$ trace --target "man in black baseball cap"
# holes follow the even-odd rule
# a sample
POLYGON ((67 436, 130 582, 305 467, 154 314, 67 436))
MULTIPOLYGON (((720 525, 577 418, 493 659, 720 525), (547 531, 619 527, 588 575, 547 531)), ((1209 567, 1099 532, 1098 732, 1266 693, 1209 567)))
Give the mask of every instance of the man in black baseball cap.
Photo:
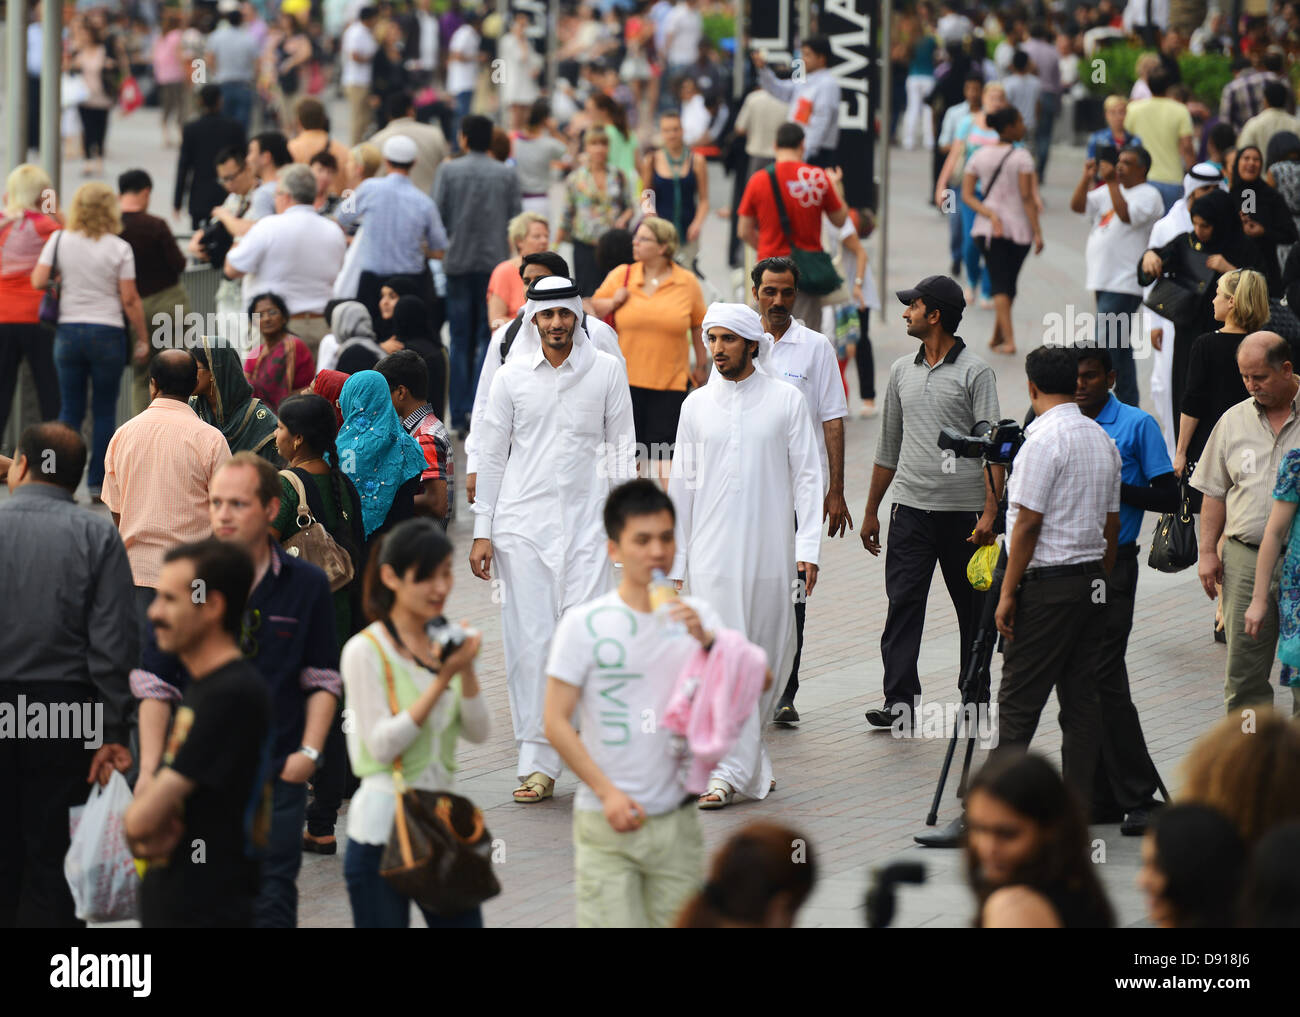
POLYGON ((957 321, 952 322, 954 330, 966 305, 961 286, 949 276, 933 275, 923 279, 914 288, 897 291, 897 297, 903 303, 909 305, 919 299, 926 298, 926 304, 941 304, 957 312, 957 321))
MULTIPOLYGON (((966 566, 974 547, 991 543, 998 501, 987 485, 980 461, 954 458, 937 448, 938 434, 946 426, 971 435, 978 420, 1000 419, 994 371, 954 335, 966 305, 960 285, 949 277, 936 275, 924 278, 914 287, 898 291, 908 334, 921 342, 917 352, 900 357, 891 367, 861 535, 866 550, 875 557, 881 552, 879 509, 887 489, 893 493, 885 567, 888 610, 881 642, 884 677, 884 707, 867 711, 866 718, 873 727, 892 728, 898 737, 912 732, 922 691, 917 666, 930 587, 937 562, 958 618, 963 669, 975 631, 979 603, 966 578, 966 566)), ((946 696, 958 693, 949 685, 946 696)))

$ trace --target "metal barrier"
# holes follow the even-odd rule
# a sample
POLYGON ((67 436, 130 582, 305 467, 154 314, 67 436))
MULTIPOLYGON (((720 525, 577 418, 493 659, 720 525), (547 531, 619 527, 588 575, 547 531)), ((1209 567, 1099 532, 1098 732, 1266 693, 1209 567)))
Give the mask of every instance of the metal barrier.
MULTIPOLYGON (((30 381, 30 369, 24 359, 21 366, 8 422, 0 441, 0 451, 11 454, 24 427, 40 420, 39 408, 30 381)), ((186 291, 190 310, 206 317, 216 313, 216 292, 222 278, 220 271, 206 264, 197 264, 186 269, 181 279, 186 291)), ((127 365, 124 370, 119 386, 116 423, 119 427, 134 415, 132 388, 134 380, 133 366, 127 365)), ((87 420, 82 422, 82 430, 89 444, 90 415, 88 402, 87 420)))

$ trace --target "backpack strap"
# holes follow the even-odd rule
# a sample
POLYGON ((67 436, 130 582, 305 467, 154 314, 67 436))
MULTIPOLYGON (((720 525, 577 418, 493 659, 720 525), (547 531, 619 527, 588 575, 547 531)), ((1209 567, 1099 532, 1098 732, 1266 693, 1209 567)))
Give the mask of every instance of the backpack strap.
POLYGON ((500 345, 501 357, 503 364, 523 324, 523 316, 521 311, 515 318, 508 327, 500 345))

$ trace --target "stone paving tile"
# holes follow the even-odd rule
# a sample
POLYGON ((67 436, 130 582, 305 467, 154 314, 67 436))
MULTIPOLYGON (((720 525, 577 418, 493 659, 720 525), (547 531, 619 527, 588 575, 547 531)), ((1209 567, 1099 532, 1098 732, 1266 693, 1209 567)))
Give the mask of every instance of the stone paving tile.
MULTIPOLYGON (((927 885, 901 889, 896 926, 967 926, 972 907, 959 852, 921 850, 911 840, 923 827, 946 745, 941 739, 900 740, 868 730, 861 711, 881 703, 880 631, 885 614, 884 562, 865 555, 855 531, 842 541, 823 540, 823 569, 809 607, 799 706, 803 721, 797 729, 771 730, 769 744, 780 785, 769 799, 700 815, 710 852, 745 824, 760 819, 787 823, 807 837, 820 861, 821 880, 799 922, 805 926, 861 927, 861 905, 871 869, 897 857, 921 859, 931 871, 927 885)), ((485 810, 488 827, 507 849, 500 871, 504 893, 484 907, 486 920, 492 926, 561 927, 573 925, 571 814, 575 781, 567 774, 558 781, 556 799, 530 807, 512 803, 514 758, 498 616, 487 586, 471 577, 465 561, 473 520, 461 492, 458 516, 450 531, 458 550, 454 612, 485 631, 480 673, 495 727, 487 744, 460 746, 459 788, 485 810)), ((1155 761, 1172 792, 1178 792, 1177 766, 1195 741, 1221 714, 1223 650, 1209 639, 1212 610, 1191 573, 1167 576, 1142 568, 1128 662, 1133 693, 1155 761)), ((1081 286, 1086 223, 1066 207, 1081 151, 1062 147, 1053 154, 1052 177, 1044 189, 1046 250, 1026 262, 1015 317, 1019 354, 1009 359, 986 351, 993 313, 969 308, 960 331, 973 350, 995 367, 1004 416, 1021 416, 1028 407, 1022 356, 1041 341, 1045 315, 1092 311, 1094 302, 1081 286)), ((946 225, 925 203, 929 177, 923 154, 894 152, 889 286, 895 290, 948 267, 946 225)), ((933 582, 919 666, 928 700, 956 699, 957 626, 940 579, 933 582)), ((301 925, 336 926, 351 924, 340 856, 308 856, 299 879, 301 925)), ((116 121, 107 169, 110 179, 132 162, 144 165, 158 182, 157 195, 170 194, 174 153, 157 150, 150 113, 116 121)), ((1143 922, 1143 905, 1134 888, 1138 841, 1119 837, 1114 826, 1093 828, 1107 847, 1107 863, 1099 867, 1123 925, 1143 922)), ((879 420, 853 418, 847 422, 847 498, 856 523, 865 502, 879 420)), ((885 320, 872 316, 877 384, 883 387, 891 361, 916 349, 901 327, 900 308, 889 296, 885 320)), ((724 221, 710 217, 702 247, 705 270, 723 295, 732 293, 732 280, 720 262, 724 221)), ((1033 747, 1059 761, 1060 735, 1054 704, 1046 709, 1033 747)), ((940 823, 956 814, 955 767, 940 809, 940 823)), ((1145 394, 1151 364, 1139 361, 1141 388, 1145 394)), ((851 406, 857 405, 856 381, 850 366, 851 406)), ((1000 675, 1000 658, 994 657, 994 683, 1000 675)), ((870 252, 880 270, 875 240, 870 252)))

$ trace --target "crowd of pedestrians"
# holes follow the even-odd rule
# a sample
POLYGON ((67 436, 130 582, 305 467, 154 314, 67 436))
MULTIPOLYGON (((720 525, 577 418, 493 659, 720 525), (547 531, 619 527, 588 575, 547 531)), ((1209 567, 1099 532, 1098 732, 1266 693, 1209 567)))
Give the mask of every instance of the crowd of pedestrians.
POLYGON ((559 21, 554 88, 530 21, 456 3, 279 9, 226 0, 186 17, 166 11, 147 45, 98 9, 76 17, 67 46, 89 176, 98 176, 124 69, 156 88, 165 145, 178 144, 172 223, 190 214, 187 244, 151 208, 153 180, 142 168, 81 184, 60 208, 43 171, 25 162, 8 176, 0 235, 0 426, 26 359, 43 421, 21 429, 1 510, 0 557, 8 575, 59 577, 3 595, 15 618, 60 618, 16 649, 0 688, 5 698, 103 703, 103 746, 66 752, 46 774, 3 739, 9 782, 42 801, 15 816, 26 837, 1 870, 0 921, 75 922, 60 871, 70 834, 49 813, 81 802, 86 783, 123 771, 135 786, 123 833, 142 869, 138 915, 145 926, 296 926, 302 854, 339 855, 355 927, 406 927, 414 899, 430 927, 481 927, 482 901, 445 909, 398 888, 384 857, 415 793, 455 794, 458 741, 485 742, 495 722, 480 686, 481 633, 447 624, 455 577, 490 581, 500 610, 518 806, 550 800, 566 766, 582 783, 572 809, 577 922, 582 926, 789 927, 812 891, 818 870, 799 833, 765 821, 742 831, 707 865, 699 813, 767 799, 780 785, 766 741, 770 724, 795 725, 807 610, 823 567, 822 543, 855 527, 845 493, 851 357, 863 416, 879 416, 868 498, 857 529, 868 554, 885 553, 882 706, 866 711, 867 726, 915 734, 922 701, 919 659, 936 563, 958 619, 960 673, 969 680, 982 641, 1002 636, 998 750, 967 786, 962 817, 922 843, 965 847, 978 926, 1113 926, 1116 917, 1086 852, 1089 820, 1145 836, 1141 882, 1153 923, 1174 926, 1256 923, 1277 915, 1282 853, 1295 844, 1297 727, 1271 710, 1275 659, 1300 713, 1300 550, 1291 551, 1300 486, 1300 392, 1282 302, 1300 277, 1300 125, 1270 49, 1255 42, 1212 119, 1175 92, 1181 37, 1101 4, 1064 20, 919 5, 900 14, 891 46, 904 148, 930 148, 950 270, 894 292, 916 350, 890 364, 878 396, 869 330, 871 214, 850 206, 838 157, 841 94, 829 39, 809 32, 790 71, 749 53, 750 92, 735 106, 698 0, 580 7, 559 21), (990 351, 1017 354, 1013 309, 1025 260, 1044 249, 1042 182, 1086 34, 1161 34, 1132 94, 1109 96, 1068 205, 1090 223, 1079 289, 1095 293, 1098 332, 1078 349, 1036 347, 1024 361, 1031 420, 1009 466, 936 454, 934 435, 1001 419, 996 372, 957 332, 976 302, 995 312, 990 351), (1145 512, 1178 512, 1184 493, 1200 513, 1198 580, 1219 606, 1226 647, 1225 722, 1194 749, 1180 803, 1172 807, 1148 751, 1126 671, 1145 512), (720 300, 698 265, 705 228, 720 210, 731 222, 743 301, 720 300), (214 327, 188 331, 187 256, 219 276, 214 327), (1061 700, 1061 768, 1028 752, 1051 691, 1061 700), (966 565, 1006 524, 994 593, 973 591, 966 565), (1138 337, 1160 352, 1146 414, 1131 348, 1138 337), (1226 726, 1245 708, 1263 718, 1249 739, 1226 726), (452 547, 457 509, 471 514, 471 544, 452 547), (131 408, 119 425, 119 389, 130 366, 131 408), (1236 787, 1206 775, 1230 763, 1236 787), (75 506, 83 482, 97 511, 75 506))

